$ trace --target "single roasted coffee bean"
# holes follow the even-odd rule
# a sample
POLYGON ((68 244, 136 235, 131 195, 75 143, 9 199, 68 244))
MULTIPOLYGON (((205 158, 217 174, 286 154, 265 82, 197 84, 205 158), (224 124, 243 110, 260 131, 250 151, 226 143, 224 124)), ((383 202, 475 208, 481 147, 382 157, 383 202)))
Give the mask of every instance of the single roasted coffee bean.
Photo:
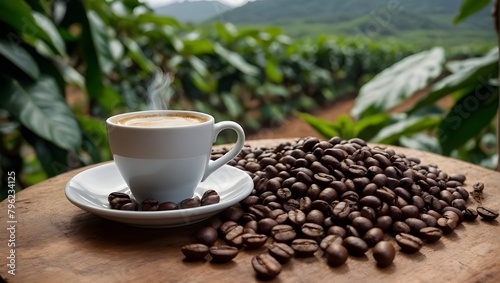
POLYGON ((444 234, 448 234, 454 231, 457 226, 459 221, 459 217, 455 212, 451 211, 447 211, 443 213, 443 217, 437 220, 437 227, 441 229, 443 233, 444 234))
POLYGON ((435 227, 437 224, 437 219, 429 214, 423 213, 420 215, 420 219, 425 222, 426 226, 431 227, 435 227))
POLYGON ((266 242, 268 238, 266 235, 262 234, 252 234, 246 233, 246 234, 241 235, 243 244, 248 248, 246 249, 257 249, 263 246, 266 242))
POLYGON ((322 225, 324 222, 325 218, 324 213, 316 209, 314 209, 309 212, 306 217, 306 222, 313 223, 320 225, 322 225))
POLYGON ((448 211, 454 212, 457 215, 459 219, 458 218, 458 223, 459 225, 462 221, 463 223, 464 217, 462 212, 463 211, 452 206, 447 206, 443 208, 441 212, 442 212, 444 216, 444 213, 448 211))
POLYGON ((419 237, 424 240, 430 243, 436 242, 437 241, 441 238, 443 234, 441 230, 439 228, 435 227, 426 227, 419 230, 419 237))
POLYGON ((373 246, 375 245, 379 242, 383 240, 384 236, 384 232, 380 228, 374 227, 369 230, 364 234, 363 239, 369 246, 373 246))
POLYGON ((477 213, 481 216, 483 220, 488 221, 492 221, 495 219, 499 216, 499 213, 489 208, 483 207, 478 207, 477 209, 477 213))
POLYGON ((308 257, 313 256, 315 252, 319 249, 319 245, 318 244, 315 240, 309 239, 296 239, 292 241, 291 246, 294 251, 295 251, 295 255, 299 257, 308 257))
POLYGON ((334 234, 330 234, 332 235, 328 235, 322 239, 320 243, 320 248, 323 250, 327 250, 325 249, 329 247, 328 246, 334 243, 341 244, 343 243, 343 239, 341 236, 334 234))
POLYGON ((462 211, 462 212, 464 216, 464 221, 474 221, 478 216, 478 215, 477 211, 471 208, 466 208, 466 209, 462 211))
POLYGON ((390 231, 394 234, 405 233, 409 234, 411 232, 411 228, 405 222, 399 221, 395 221, 392 226, 392 231, 390 231))
POLYGON ((244 233, 244 227, 240 225, 238 225, 226 232, 225 239, 228 244, 235 247, 239 248, 243 245, 243 241, 242 236, 244 233))
POLYGON ((182 200, 179 206, 182 209, 192 208, 201 206, 201 201, 199 197, 197 196, 194 197, 189 199, 182 200))
POLYGON ((205 257, 209 252, 209 247, 203 244, 199 244, 198 243, 194 244, 189 244, 182 247, 181 246, 181 250, 184 255, 188 261, 199 261, 204 259, 205 257))
POLYGON ((145 198, 141 203, 141 209, 144 211, 157 211, 159 207, 159 205, 158 201, 152 198, 145 198))
POLYGON ((381 267, 385 267, 389 265, 393 262, 394 259, 396 254, 396 250, 392 243, 388 241, 380 241, 374 246, 372 250, 374 259, 376 260, 378 266, 381 267))
POLYGON ((405 233, 401 233, 397 235, 396 234, 395 240, 396 238, 396 242, 403 252, 408 253, 415 253, 419 251, 423 245, 423 243, 421 239, 415 236, 405 233))
POLYGON ((111 202, 112 200, 116 198, 119 198, 130 199, 130 196, 128 194, 120 192, 113 192, 108 195, 108 202, 112 203, 111 202))
POLYGON ((295 254, 295 251, 288 245, 283 243, 274 243, 268 247, 268 253, 278 260, 280 263, 284 263, 288 262, 295 254))
POLYGON ((327 234, 330 235, 338 235, 342 237, 343 238, 345 238, 347 235, 346 229, 343 227, 335 225, 332 226, 327 229, 327 234))
POLYGON ((120 209, 121 210, 133 211, 137 211, 138 209, 138 205, 136 203, 132 202, 128 203, 126 203, 121 206, 120 209))
POLYGON ((223 210, 221 214, 221 218, 226 221, 237 221, 243 216, 245 212, 241 207, 233 205, 223 210))
POLYGON ((216 191, 211 189, 205 191, 201 199, 201 206, 203 206, 218 203, 220 202, 220 197, 216 191))
POLYGON ((226 221, 221 224, 219 230, 223 235, 225 235, 232 229, 237 226, 239 224, 233 221, 226 221))
POLYGON ((119 209, 124 205, 128 203, 130 203, 133 201, 129 198, 125 198, 115 197, 117 198, 113 198, 110 202, 110 205, 112 209, 119 209))
POLYGON ((349 255, 348 251, 343 245, 335 243, 333 243, 326 248, 325 253, 327 258, 327 262, 330 266, 335 267, 343 265, 347 260, 349 255))
POLYGON ((401 208, 402 216, 404 219, 411 218, 416 218, 419 216, 419 212, 420 212, 418 207, 414 205, 407 205, 401 208))
POLYGON ((362 216, 358 216, 353 219, 351 225, 357 229, 357 231, 363 234, 367 231, 373 228, 373 223, 367 218, 362 216))
POLYGON ((274 278, 281 272, 282 266, 274 257, 269 254, 259 254, 261 255, 254 256, 251 261, 253 267, 256 273, 259 278, 265 280, 269 280, 274 278))
POLYGON ((223 263, 228 262, 235 258, 239 252, 238 248, 232 246, 226 245, 221 245, 217 246, 214 246, 210 247, 209 252, 212 258, 212 261, 218 263, 223 263))
POLYGON ((179 209, 179 207, 176 203, 168 201, 159 204, 158 210, 164 211, 165 210, 175 210, 179 209))
POLYGON ((297 210, 292 210, 288 212, 288 220, 291 225, 295 227, 299 227, 303 225, 305 223, 306 219, 306 214, 301 210, 295 209, 297 210))
POLYGON ((304 236, 310 239, 316 239, 322 237, 324 234, 324 230, 323 226, 320 225, 315 223, 304 223, 301 227, 301 231, 304 236))
POLYGON ((386 215, 387 216, 381 216, 376 219, 375 223, 375 227, 381 228, 380 229, 384 232, 388 232, 392 225, 392 219, 391 217, 386 215))
POLYGON ((218 237, 218 233, 216 229, 210 226, 206 226, 197 231, 195 237, 198 243, 205 244, 203 245, 211 246, 214 244, 218 237))
POLYGON ((350 255, 357 256, 363 256, 369 249, 369 247, 367 243, 362 239, 358 237, 350 236, 346 238, 345 238, 343 242, 343 246, 345 246, 348 251, 350 255))
POLYGON ((271 230, 271 235, 273 239, 277 242, 280 242, 289 243, 295 239, 296 237, 296 233, 293 227, 289 225, 283 224, 282 224, 274 226, 271 230))
POLYGON ((270 235, 271 233, 271 229, 275 226, 279 224, 277 221, 271 218, 263 218, 257 222, 257 232, 260 233, 267 235, 270 235))
POLYGON ((418 234, 421 229, 427 227, 427 225, 423 220, 416 218, 407 218, 405 221, 405 222, 410 228, 410 232, 413 234, 418 234))

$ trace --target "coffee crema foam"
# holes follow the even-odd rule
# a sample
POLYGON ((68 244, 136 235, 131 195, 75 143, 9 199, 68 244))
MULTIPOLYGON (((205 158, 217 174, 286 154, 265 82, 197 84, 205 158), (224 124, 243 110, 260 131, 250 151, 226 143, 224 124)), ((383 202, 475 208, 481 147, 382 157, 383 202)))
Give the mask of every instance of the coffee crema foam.
POLYGON ((153 114, 151 115, 133 115, 120 118, 114 120, 113 122, 117 124, 127 126, 150 127, 170 127, 192 125, 202 123, 208 121, 208 119, 204 117, 186 114, 169 114, 163 115, 153 114))

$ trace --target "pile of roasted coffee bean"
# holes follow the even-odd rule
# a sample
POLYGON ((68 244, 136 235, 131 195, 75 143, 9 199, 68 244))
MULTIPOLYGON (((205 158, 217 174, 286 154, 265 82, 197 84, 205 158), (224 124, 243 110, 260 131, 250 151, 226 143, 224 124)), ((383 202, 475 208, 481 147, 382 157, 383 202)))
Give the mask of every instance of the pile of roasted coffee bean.
POLYGON ((161 211, 183 209, 196 207, 219 203, 220 197, 216 191, 209 188, 203 195, 201 199, 197 196, 181 201, 179 204, 170 201, 159 203, 155 198, 149 198, 145 199, 139 204, 132 199, 128 194, 121 192, 113 192, 108 195, 108 201, 111 209, 134 211, 161 211))
MULTIPOLYGON (((451 233, 463 221, 474 221, 479 215, 485 220, 490 221, 498 217, 498 213, 491 209, 480 207, 476 209, 466 207, 473 202, 464 186, 466 177, 462 174, 447 174, 434 165, 423 165, 418 158, 396 154, 393 149, 376 146, 371 148, 361 139, 343 140, 336 136, 327 141, 321 141, 316 138, 304 138, 291 143, 283 143, 274 148, 246 148, 229 164, 245 171, 253 178, 254 186, 252 193, 238 204, 227 209, 196 233, 196 242, 182 247, 182 251, 188 260, 203 260, 209 253, 213 261, 224 262, 232 260, 241 248, 266 250, 252 259, 251 263, 258 277, 264 279, 273 278, 279 274, 283 265, 293 257, 306 257, 323 255, 330 266, 344 265, 349 256, 363 256, 371 247, 373 256, 379 267, 389 266, 396 256, 397 246, 401 252, 410 253, 418 252, 424 244, 438 241, 445 234, 451 233)), ((213 151, 213 159, 217 159, 228 150, 213 151)), ((473 187, 484 189, 483 183, 476 183, 473 187)))

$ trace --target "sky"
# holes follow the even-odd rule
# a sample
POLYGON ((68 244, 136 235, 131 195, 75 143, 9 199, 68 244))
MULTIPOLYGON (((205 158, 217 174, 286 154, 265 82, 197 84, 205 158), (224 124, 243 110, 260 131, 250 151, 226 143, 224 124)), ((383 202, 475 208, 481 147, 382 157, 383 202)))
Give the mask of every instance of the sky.
MULTIPOLYGON (((188 0, 142 0, 142 2, 148 3, 151 7, 155 7, 159 6, 176 2, 181 2, 186 1, 188 0)), ((235 7, 243 5, 248 2, 250 1, 248 0, 216 0, 227 5, 235 7)), ((201 1, 199 0, 189 0, 192 1, 201 1)))

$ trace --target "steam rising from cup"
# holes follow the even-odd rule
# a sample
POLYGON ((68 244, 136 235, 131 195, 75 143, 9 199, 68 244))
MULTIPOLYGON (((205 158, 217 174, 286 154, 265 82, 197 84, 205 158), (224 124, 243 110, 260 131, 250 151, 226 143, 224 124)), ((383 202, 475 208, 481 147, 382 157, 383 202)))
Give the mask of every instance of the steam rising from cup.
POLYGON ((173 95, 173 91, 170 87, 173 80, 169 73, 164 73, 158 69, 154 74, 150 84, 148 85, 147 92, 149 103, 149 109, 154 110, 168 110, 168 106, 170 99, 173 95))

